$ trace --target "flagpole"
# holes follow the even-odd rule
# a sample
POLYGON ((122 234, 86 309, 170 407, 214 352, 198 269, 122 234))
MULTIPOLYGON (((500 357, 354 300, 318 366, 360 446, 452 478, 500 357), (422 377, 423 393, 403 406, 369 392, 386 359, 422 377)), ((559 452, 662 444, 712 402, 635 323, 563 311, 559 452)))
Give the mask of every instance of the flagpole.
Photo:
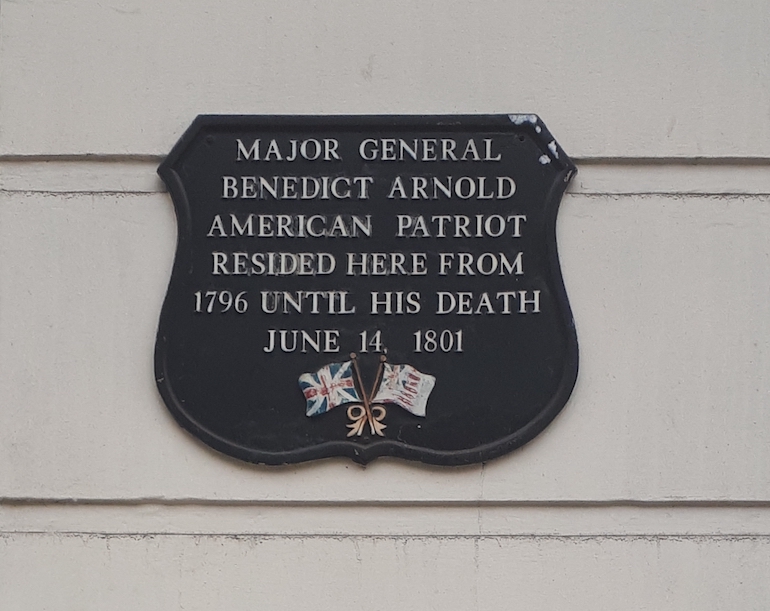
POLYGON ((387 427, 381 421, 386 416, 386 410, 385 406, 380 404, 374 405, 373 401, 375 397, 384 372, 384 364, 387 359, 386 355, 381 355, 378 365, 377 373, 368 399, 369 411, 371 415, 370 426, 370 430, 372 434, 383 436, 382 430, 387 427), (375 416, 375 410, 378 410, 379 415, 375 416))
POLYGON ((369 403, 370 399, 368 393, 366 393, 359 367, 358 365, 356 353, 351 353, 350 355, 356 375, 363 400, 363 403, 367 419, 370 425, 373 434, 374 433, 373 416, 369 403))
POLYGON ((376 393, 383 374, 384 368, 384 364, 387 359, 386 355, 381 355, 376 376, 369 399, 369 403, 371 404, 376 393))

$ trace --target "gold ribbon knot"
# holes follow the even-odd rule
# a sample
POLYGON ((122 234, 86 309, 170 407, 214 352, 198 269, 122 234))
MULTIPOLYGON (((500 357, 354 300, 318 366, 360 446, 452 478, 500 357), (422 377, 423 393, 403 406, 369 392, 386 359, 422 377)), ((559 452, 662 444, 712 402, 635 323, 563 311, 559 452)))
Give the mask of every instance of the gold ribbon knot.
POLYGON ((347 408, 347 416, 353 422, 346 426, 351 429, 346 437, 358 436, 362 435, 366 424, 368 423, 372 435, 384 436, 384 429, 388 426, 382 423, 386 415, 386 410, 384 406, 380 405, 376 405, 368 406, 364 404, 353 404, 347 408))

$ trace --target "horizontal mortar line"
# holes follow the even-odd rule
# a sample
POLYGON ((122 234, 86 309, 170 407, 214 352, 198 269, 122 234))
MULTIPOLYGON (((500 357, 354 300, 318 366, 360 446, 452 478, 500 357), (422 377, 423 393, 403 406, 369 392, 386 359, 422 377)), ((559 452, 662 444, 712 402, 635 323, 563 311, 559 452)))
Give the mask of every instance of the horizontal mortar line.
POLYGON ((619 156, 615 157, 601 156, 571 156, 572 161, 577 165, 611 165, 615 166, 636 165, 690 165, 712 166, 716 165, 761 166, 770 165, 770 157, 756 156, 749 157, 743 156, 714 156, 710 157, 700 156, 670 156, 648 157, 641 156, 635 157, 625 157, 619 156))
POLYGON ((618 197, 639 197, 674 198, 678 199, 687 198, 693 199, 700 198, 742 198, 746 199, 753 198, 767 198, 770 194, 770 190, 766 191, 729 191, 692 191, 671 189, 667 191, 600 191, 584 190, 577 191, 566 190, 565 197, 609 198, 618 197))
MULTIPOLYGON (((615 160, 583 164, 584 169, 571 184, 567 192, 569 196, 602 197, 686 196, 691 197, 766 197, 770 192, 770 175, 767 171, 767 164, 691 164, 642 163, 632 164, 615 160)), ((75 161, 64 157, 53 163, 31 159, 21 163, 12 161, 0 162, 0 193, 27 194, 40 194, 44 196, 87 195, 98 196, 137 195, 150 195, 168 192, 156 172, 158 159, 151 163, 145 159, 129 159, 113 157, 101 161, 88 158, 75 161)), ((282 174, 286 167, 255 168, 249 170, 282 174)))
MULTIPOLYGON (((597 191, 585 190, 575 191, 567 190, 564 197, 576 197, 597 198, 641 197, 648 198, 652 197, 673 199, 722 198, 762 199, 770 196, 770 191, 730 191, 693 191, 672 189, 665 191, 597 191)), ((93 196, 97 197, 110 196, 131 196, 154 197, 160 194, 167 194, 168 190, 153 190, 81 189, 67 189, 53 190, 49 188, 31 189, 18 189, 0 188, 0 194, 13 194, 30 196, 35 195, 48 197, 79 196, 93 196)))
POLYGON ((356 539, 383 540, 496 540, 503 539, 566 540, 586 541, 595 540, 635 540, 656 541, 665 540, 688 541, 723 541, 766 540, 770 543, 770 534, 765 533, 751 534, 742 533, 738 534, 691 534, 619 534, 541 534, 537 533, 489 534, 423 534, 343 533, 335 534, 313 533, 288 533, 284 534, 268 533, 210 533, 188 532, 103 532, 81 531, 0 530, 0 536, 34 536, 79 537, 102 539, 120 538, 138 540, 142 539, 168 537, 213 538, 239 540, 326 539, 337 540, 356 539))
POLYGON ((704 499, 636 500, 629 499, 592 501, 560 500, 549 501, 453 500, 374 500, 352 501, 348 500, 334 501, 308 500, 256 500, 234 499, 221 500, 198 498, 169 499, 150 497, 138 497, 125 499, 33 497, 2 497, 0 501, 0 506, 16 507, 21 506, 39 507, 46 506, 83 506, 130 507, 151 506, 174 507, 207 507, 324 508, 410 508, 433 507, 460 508, 608 508, 677 508, 730 509, 736 508, 757 509, 770 509, 770 500, 708 500, 704 499))
MULTIPOLYGON (((740 165, 744 166, 759 165, 770 165, 770 157, 764 156, 591 156, 569 156, 575 164, 600 165, 720 165, 740 165)), ((0 162, 96 162, 117 163, 129 161, 134 162, 149 162, 160 163, 165 159, 167 154, 147 153, 120 154, 115 153, 72 153, 68 154, 0 154, 0 162)))
POLYGON ((411 537, 427 535, 440 537, 499 536, 585 536, 651 536, 688 537, 717 535, 726 537, 745 536, 770 537, 770 507, 710 506, 686 507, 667 504, 639 507, 630 505, 590 506, 529 504, 515 506, 496 504, 490 506, 435 504, 335 504, 317 502, 300 504, 246 504, 242 503, 173 505, 152 503, 141 505, 98 504, 0 505, 0 521, 2 531, 24 533, 74 533, 140 535, 149 533, 191 535, 305 537, 341 536, 384 537, 411 537))
POLYGON ((137 162, 144 162, 161 163, 166 156, 165 154, 102 154, 85 153, 81 154, 21 154, 17 155, 11 154, 0 155, 0 163, 5 162, 12 162, 14 163, 25 162, 35 163, 40 162, 87 162, 110 163, 137 162))
POLYGON ((0 188, 0 194, 42 195, 49 197, 56 197, 76 195, 81 196, 154 196, 168 192, 165 190, 118 190, 114 189, 96 190, 92 189, 84 190, 73 189, 51 190, 50 188, 32 189, 16 189, 0 188))

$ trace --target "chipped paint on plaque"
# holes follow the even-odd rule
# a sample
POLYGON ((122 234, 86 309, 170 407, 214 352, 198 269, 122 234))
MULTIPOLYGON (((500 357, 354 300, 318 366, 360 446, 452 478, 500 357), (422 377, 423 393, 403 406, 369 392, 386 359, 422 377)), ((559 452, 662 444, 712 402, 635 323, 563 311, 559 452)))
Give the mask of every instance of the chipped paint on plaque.
POLYGON ((548 145, 549 149, 556 159, 560 158, 559 157, 557 146, 555 140, 552 140, 548 145))
POLYGON ((533 125, 536 125, 538 121, 537 115, 531 114, 509 114, 508 116, 512 123, 516 125, 522 125, 525 123, 529 123, 533 125))

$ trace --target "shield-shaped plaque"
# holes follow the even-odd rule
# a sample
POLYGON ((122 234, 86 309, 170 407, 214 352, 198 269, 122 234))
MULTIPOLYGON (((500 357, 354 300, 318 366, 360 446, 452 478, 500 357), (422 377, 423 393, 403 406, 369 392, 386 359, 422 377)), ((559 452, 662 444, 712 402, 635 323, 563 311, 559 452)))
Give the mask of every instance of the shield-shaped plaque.
POLYGON ((161 315, 154 359, 160 393, 177 421, 193 435, 219 451, 254 463, 281 464, 342 455, 364 464, 383 454, 449 466, 488 460, 524 444, 544 429, 564 406, 575 384, 578 364, 577 339, 557 256, 555 229, 559 201, 576 168, 536 115, 488 116, 199 116, 158 169, 173 199, 178 223, 178 242, 172 275, 161 315))

